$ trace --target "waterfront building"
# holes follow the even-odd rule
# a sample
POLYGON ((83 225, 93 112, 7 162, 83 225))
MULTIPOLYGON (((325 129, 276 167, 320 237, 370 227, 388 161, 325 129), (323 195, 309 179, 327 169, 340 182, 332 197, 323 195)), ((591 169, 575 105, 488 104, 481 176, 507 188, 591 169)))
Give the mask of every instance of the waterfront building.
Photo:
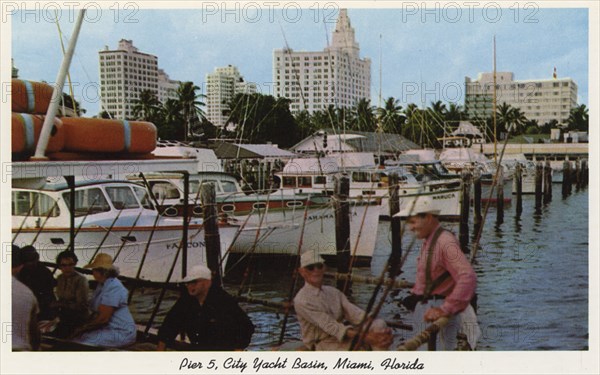
POLYGON ((227 122, 228 116, 226 112, 229 108, 230 101, 238 94, 249 94, 256 93, 257 87, 255 83, 251 82, 246 82, 236 66, 229 65, 225 67, 217 67, 214 72, 207 74, 206 79, 207 84, 206 89, 206 117, 214 126, 225 126, 227 122))
MULTIPOLYGON (((547 79, 514 80, 514 74, 510 72, 496 72, 496 89, 497 107, 505 103, 515 108, 519 108, 528 120, 537 120, 541 126, 555 119, 560 124, 565 124, 569 116, 571 108, 577 107, 577 84, 570 78, 557 78, 555 73, 553 78, 547 79)), ((484 119, 492 116, 493 98, 493 73, 479 73, 477 79, 473 80, 469 77, 465 77, 465 108, 471 119, 484 119)))
POLYGON ((107 45, 99 54, 101 110, 110 112, 117 119, 131 119, 134 105, 141 92, 145 90, 151 90, 161 101, 173 96, 173 90, 177 88, 178 82, 169 79, 166 73, 158 68, 158 60, 157 56, 139 51, 133 44, 132 40, 120 39, 117 50, 110 50, 107 45))
POLYGON ((305 109, 311 113, 327 108, 330 104, 336 107, 350 107, 354 105, 361 99, 370 99, 371 73, 371 60, 367 58, 361 58, 359 45, 355 39, 355 32, 350 22, 346 9, 340 9, 337 21, 332 37, 332 43, 322 51, 295 51, 290 48, 278 49, 273 52, 273 71, 274 93, 276 97, 284 97, 291 100, 291 112, 296 113, 305 109))
POLYGON ((158 100, 163 103, 170 99, 178 99, 177 92, 178 88, 181 82, 179 81, 170 79, 169 75, 162 69, 158 69, 158 100))

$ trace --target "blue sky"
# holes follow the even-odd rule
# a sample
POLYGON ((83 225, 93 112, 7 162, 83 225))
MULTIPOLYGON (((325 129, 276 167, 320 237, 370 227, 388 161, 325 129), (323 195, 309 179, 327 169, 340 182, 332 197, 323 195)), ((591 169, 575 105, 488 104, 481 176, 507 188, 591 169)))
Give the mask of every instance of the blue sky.
MULTIPOLYGON (((588 105, 588 10, 584 8, 541 8, 535 3, 522 3, 520 8, 499 8, 497 3, 486 3, 486 8, 467 8, 469 3, 453 2, 423 11, 420 2, 397 3, 385 2, 376 5, 391 7, 387 9, 352 8, 352 3, 345 3, 361 49, 360 55, 372 59, 372 103, 377 105, 380 87, 384 98, 394 95, 404 107, 409 103, 429 105, 433 101, 464 103, 464 76, 476 78, 478 73, 492 70, 492 39, 496 36, 498 71, 513 71, 516 79, 550 79, 555 66, 559 77, 571 77, 578 84, 578 102, 588 105), (380 86, 379 75, 380 64, 383 78, 380 86)), ((286 45, 295 50, 322 50, 330 39, 337 15, 335 3, 324 3, 318 8, 304 2, 305 8, 299 8, 298 3, 289 3, 287 8, 256 8, 269 3, 256 2, 222 8, 221 2, 211 2, 203 9, 146 9, 159 3, 143 3, 141 8, 131 2, 132 8, 90 8, 83 26, 70 71, 72 79, 76 84, 75 95, 91 116, 99 112, 99 101, 95 90, 98 84, 98 53, 105 45, 114 50, 121 38, 131 39, 138 50, 158 56, 158 64, 175 80, 191 80, 201 87, 207 74, 219 66, 236 65, 246 80, 256 82, 264 94, 268 93, 272 80, 272 51, 286 45)), ((54 82, 62 56, 53 8, 43 7, 33 12, 15 12, 12 18, 12 55, 21 78, 54 82)), ((60 25, 65 35, 70 36, 76 15, 75 11, 59 12, 60 25)))

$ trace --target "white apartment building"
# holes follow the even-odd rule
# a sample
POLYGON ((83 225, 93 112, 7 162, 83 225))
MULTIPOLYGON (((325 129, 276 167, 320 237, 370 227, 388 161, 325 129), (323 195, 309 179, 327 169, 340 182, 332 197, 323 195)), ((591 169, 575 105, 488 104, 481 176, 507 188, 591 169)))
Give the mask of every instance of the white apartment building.
POLYGON ((162 103, 166 102, 169 99, 178 99, 177 92, 178 88, 181 82, 176 80, 171 80, 168 74, 162 69, 158 69, 158 100, 162 103))
POLYGON ((256 93, 257 87, 255 83, 251 82, 245 82, 237 67, 228 64, 228 66, 216 68, 214 72, 207 74, 206 79, 207 84, 206 91, 206 117, 214 126, 225 126, 227 122, 228 116, 223 112, 229 109, 229 104, 236 94, 247 94, 256 93))
POLYGON ((131 40, 121 39, 116 50, 110 50, 106 45, 104 50, 99 51, 100 84, 101 90, 101 110, 110 112, 117 119, 131 119, 134 101, 138 99, 140 92, 144 90, 152 90, 159 98, 158 69, 157 56, 141 52, 134 46, 131 40))
MULTIPOLYGON (((531 80, 514 80, 513 72, 496 72, 496 102, 498 107, 505 103, 515 108, 519 108, 529 120, 537 120, 540 126, 556 119, 559 124, 565 124, 569 116, 571 108, 577 107, 577 84, 570 78, 558 78, 531 80)), ((484 119, 492 116, 493 98, 493 73, 479 73, 477 81, 465 76, 465 108, 471 118, 479 118, 484 119)))
POLYGON ((337 21, 332 37, 332 44, 322 51, 311 52, 295 51, 289 48, 275 50, 273 56, 273 79, 275 83, 274 92, 275 97, 284 97, 292 100, 291 109, 292 113, 296 113, 305 109, 311 113, 327 108, 330 104, 339 107, 350 107, 356 104, 362 98, 370 99, 371 73, 371 59, 359 57, 359 45, 355 39, 355 33, 350 23, 346 9, 340 9, 337 21))

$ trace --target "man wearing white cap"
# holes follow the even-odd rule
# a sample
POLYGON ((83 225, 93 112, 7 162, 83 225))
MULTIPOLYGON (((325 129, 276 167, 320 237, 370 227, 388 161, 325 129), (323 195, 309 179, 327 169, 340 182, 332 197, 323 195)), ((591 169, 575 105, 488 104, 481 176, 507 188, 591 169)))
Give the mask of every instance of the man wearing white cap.
MULTIPOLYGON (((324 268, 324 262, 321 256, 312 251, 308 251, 301 255, 299 272, 306 282, 294 299, 294 307, 301 327, 302 339, 306 347, 311 350, 335 350, 340 351, 349 350, 353 339, 359 332, 353 325, 358 325, 364 317, 365 312, 357 306, 349 302, 345 295, 337 289, 323 284, 324 268)), ((364 343, 370 346, 375 350, 386 350, 392 342, 392 336, 391 331, 383 320, 377 319, 372 322, 370 329, 364 337, 364 343)))
MULTIPOLYGON (((419 197, 414 205, 410 204, 403 208, 398 215, 407 218, 407 223, 411 231, 415 233, 416 237, 424 240, 417 262, 416 278, 415 283, 411 291, 412 295, 405 299, 404 305, 410 310, 414 309, 413 318, 414 331, 419 332, 425 329, 427 325, 442 317, 449 317, 449 324, 439 332, 437 341, 436 350, 456 350, 458 341, 456 336, 460 333, 464 335, 473 349, 480 334, 475 314, 470 302, 474 295, 476 289, 477 279, 474 270, 462 251, 459 243, 454 234, 441 227, 438 218, 440 211, 430 197, 419 197)), ((421 346, 423 350, 427 347, 421 346)))
POLYGON ((187 292, 182 294, 165 318, 158 334, 159 341, 157 350, 165 350, 167 345, 171 344, 180 333, 186 334, 192 345, 192 350, 215 351, 222 351, 241 350, 247 347, 254 331, 254 326, 246 314, 239 306, 236 300, 218 285, 213 283, 211 270, 203 265, 195 265, 180 282, 185 284, 187 292))

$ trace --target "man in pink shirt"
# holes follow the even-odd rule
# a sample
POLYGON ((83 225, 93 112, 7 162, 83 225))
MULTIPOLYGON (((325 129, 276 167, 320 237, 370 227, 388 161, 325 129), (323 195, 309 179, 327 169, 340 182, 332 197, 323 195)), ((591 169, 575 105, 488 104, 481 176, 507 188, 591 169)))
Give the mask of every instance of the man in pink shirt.
MULTIPOLYGON (((436 350, 456 350, 458 341, 457 334, 464 334, 471 348, 475 348, 476 342, 480 334, 475 313, 470 303, 475 293, 477 282, 476 275, 470 263, 462 252, 460 245, 454 234, 441 227, 438 218, 440 211, 429 197, 419 197, 414 207, 407 206, 398 215, 406 217, 409 228, 418 238, 424 240, 417 262, 416 280, 411 292, 411 299, 417 302, 414 308, 413 319, 414 332, 419 332, 426 328, 429 324, 442 317, 449 317, 449 324, 439 332, 437 341, 436 350)), ((425 350, 425 345, 420 347, 425 350)))

